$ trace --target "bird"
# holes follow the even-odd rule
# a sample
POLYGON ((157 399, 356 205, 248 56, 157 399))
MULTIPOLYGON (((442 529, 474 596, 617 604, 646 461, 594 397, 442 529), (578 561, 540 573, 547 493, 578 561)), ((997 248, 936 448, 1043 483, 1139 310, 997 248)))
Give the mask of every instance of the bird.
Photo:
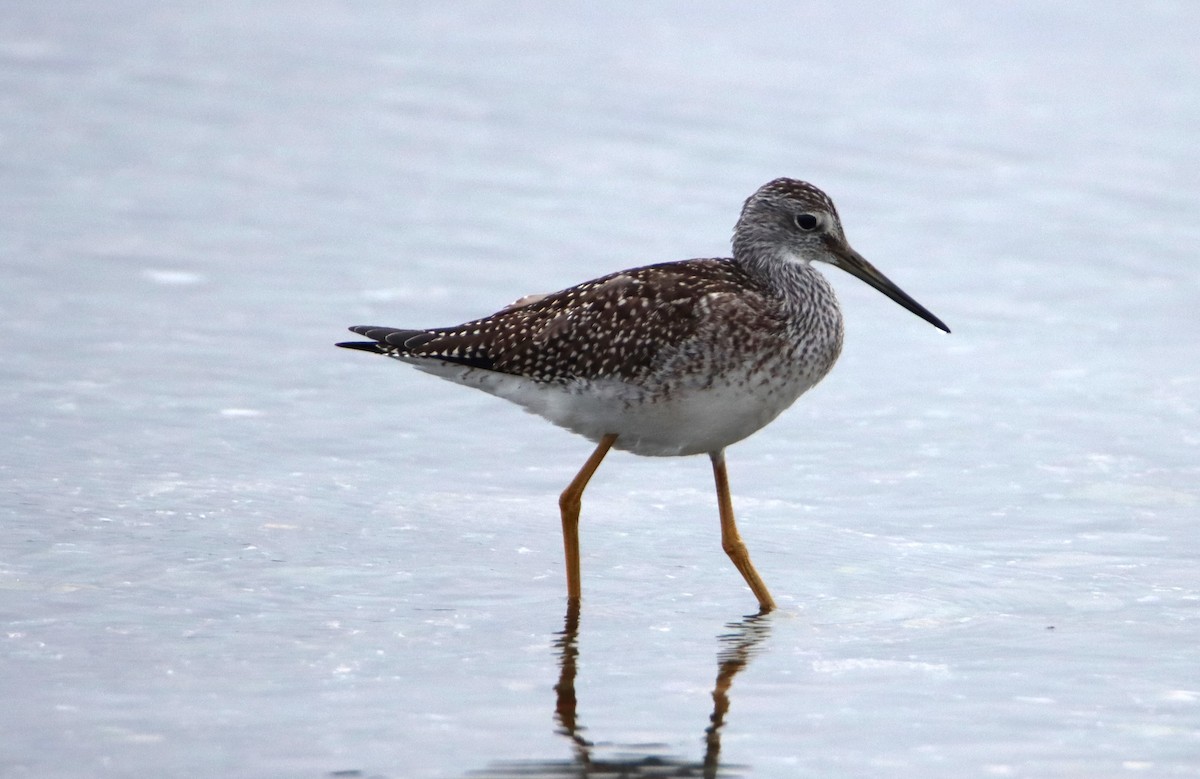
POLYGON ((723 548, 766 614, 777 605, 753 564, 735 521, 725 457, 726 448, 763 428, 827 375, 843 349, 843 317, 832 286, 813 265, 823 263, 846 271, 944 332, 951 330, 850 246, 832 200, 816 186, 793 178, 778 178, 763 185, 745 200, 732 235, 732 256, 666 262, 617 271, 553 293, 528 295, 488 316, 452 326, 417 329, 357 325, 348 329, 370 340, 343 342, 336 346, 388 356, 443 379, 501 397, 593 442, 596 446, 559 498, 565 556, 568 603, 576 608, 581 600, 579 525, 583 491, 611 448, 649 457, 708 455, 712 465, 723 548))

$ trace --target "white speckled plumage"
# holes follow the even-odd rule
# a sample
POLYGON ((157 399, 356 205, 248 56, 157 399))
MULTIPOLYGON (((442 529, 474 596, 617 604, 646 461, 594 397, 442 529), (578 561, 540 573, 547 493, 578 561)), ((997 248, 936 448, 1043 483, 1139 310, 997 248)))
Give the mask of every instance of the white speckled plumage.
MULTIPOLYGON (((385 354, 443 378, 505 398, 565 428, 602 443, 599 456, 610 446, 646 456, 709 454, 724 473, 723 448, 763 428, 829 372, 842 349, 843 320, 831 285, 810 263, 818 260, 842 267, 944 331, 948 328, 849 248, 832 201, 815 186, 791 179, 776 179, 746 200, 733 235, 733 257, 663 263, 620 271, 555 293, 528 296, 488 317, 449 327, 416 330, 367 326, 350 328, 371 340, 338 345, 385 354)), ((764 608, 769 608, 769 594, 740 566, 764 608)))
POLYGON ((607 433, 617 433, 616 447, 646 456, 705 454, 740 440, 764 426, 827 373, 841 349, 842 322, 827 281, 808 265, 797 269, 812 299, 820 299, 822 316, 789 311, 788 299, 779 297, 726 259, 684 261, 622 271, 456 327, 417 332, 357 327, 356 331, 384 345, 385 353, 437 376, 498 395, 596 442, 607 433))

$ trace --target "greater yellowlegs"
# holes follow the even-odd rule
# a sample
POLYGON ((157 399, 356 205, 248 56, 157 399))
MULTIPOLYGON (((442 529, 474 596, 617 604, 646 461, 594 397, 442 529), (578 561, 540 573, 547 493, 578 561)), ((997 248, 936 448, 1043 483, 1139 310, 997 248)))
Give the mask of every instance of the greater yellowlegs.
POLYGON ((841 352, 844 322, 832 288, 811 263, 818 260, 845 270, 945 332, 949 329, 848 245, 834 204, 818 187, 783 177, 767 183, 746 200, 733 232, 733 258, 696 259, 645 266, 613 273, 555 293, 528 296, 485 318, 450 327, 421 329, 357 326, 349 329, 371 341, 341 343, 337 346, 384 354, 440 377, 497 395, 597 443, 595 450, 560 497, 569 602, 577 603, 581 596, 578 527, 583 490, 611 447, 647 456, 710 455, 714 473, 723 547, 766 612, 775 602, 751 562, 735 523, 723 449, 764 427, 827 374, 841 352))

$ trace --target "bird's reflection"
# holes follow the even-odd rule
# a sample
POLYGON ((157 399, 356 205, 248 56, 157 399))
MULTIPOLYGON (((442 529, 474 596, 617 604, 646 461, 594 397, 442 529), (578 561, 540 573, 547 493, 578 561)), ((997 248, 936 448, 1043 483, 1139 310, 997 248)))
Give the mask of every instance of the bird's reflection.
POLYGON ((746 665, 769 633, 771 619, 765 614, 753 615, 728 625, 729 631, 718 637, 717 672, 712 695, 713 707, 703 739, 704 751, 702 759, 698 761, 673 756, 654 750, 654 745, 624 745, 608 742, 603 745, 604 756, 598 755, 598 745, 584 736, 584 727, 578 722, 575 686, 577 670, 580 611, 577 604, 572 604, 567 611, 564 628, 554 642, 559 655, 559 677, 554 689, 556 731, 571 742, 572 757, 568 760, 531 760, 499 763, 470 776, 491 779, 514 779, 521 777, 629 778, 695 777, 732 779, 741 773, 736 766, 720 766, 721 729, 730 706, 729 692, 735 677, 746 665))

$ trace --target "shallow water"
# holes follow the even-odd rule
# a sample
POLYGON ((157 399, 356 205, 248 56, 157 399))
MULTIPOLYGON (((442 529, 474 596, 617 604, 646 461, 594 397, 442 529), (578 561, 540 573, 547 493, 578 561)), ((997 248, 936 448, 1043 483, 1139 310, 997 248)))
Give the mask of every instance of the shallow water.
POLYGON ((0 20, 0 301, 4 362, 0 512, 0 698, 0 776, 348 776, 579 775, 579 765, 746 776, 1190 776, 1200 773, 1200 576, 1196 572, 1200 470, 1200 202, 1198 10, 1189 3, 1010 5, 994 9, 934 1, 890 13, 865 2, 826 8, 611 4, 586 10, 489 4, 206 3, 189 8, 116 2, 14 5, 0 20), (853 245, 953 328, 948 337, 832 268, 848 323, 846 351, 832 375, 769 428, 727 453, 741 530, 781 610, 754 621, 752 599, 720 548, 708 461, 610 455, 584 498, 583 613, 566 615, 556 500, 591 446, 497 401, 376 358, 332 349, 350 324, 439 325, 485 314, 513 299, 635 264, 723 253, 741 200, 779 174, 811 179, 834 196, 853 245))

